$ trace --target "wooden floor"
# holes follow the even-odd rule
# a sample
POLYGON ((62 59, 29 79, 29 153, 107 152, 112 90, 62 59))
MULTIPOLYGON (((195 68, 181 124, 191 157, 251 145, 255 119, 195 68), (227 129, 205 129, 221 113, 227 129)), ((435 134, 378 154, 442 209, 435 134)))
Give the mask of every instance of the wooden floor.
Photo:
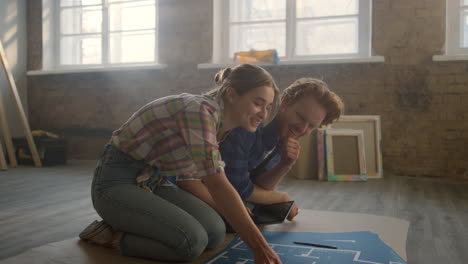
MULTIPOLYGON (((457 264, 468 263, 468 181, 457 182, 446 180, 392 176, 387 175, 384 179, 367 181, 363 183, 353 182, 322 182, 285 178, 278 189, 289 192, 301 208, 307 209, 364 213, 397 217, 411 221, 407 244, 408 263, 415 264, 444 263, 457 264)), ((18 254, 28 249, 52 242, 74 237, 91 221, 98 218, 92 207, 90 199, 90 185, 95 161, 72 161, 66 166, 41 168, 23 167, 0 172, 0 260, 18 254)))

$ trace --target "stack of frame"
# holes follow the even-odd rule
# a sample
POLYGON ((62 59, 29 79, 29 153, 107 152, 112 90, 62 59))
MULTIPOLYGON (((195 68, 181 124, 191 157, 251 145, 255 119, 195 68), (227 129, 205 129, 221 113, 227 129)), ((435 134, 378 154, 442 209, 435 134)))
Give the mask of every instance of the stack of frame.
POLYGON ((368 178, 383 178, 381 142, 380 117, 376 115, 344 115, 336 122, 327 128, 316 129, 310 136, 304 137, 300 139, 301 149, 301 154, 299 159, 291 171, 291 175, 299 179, 312 179, 334 181, 364 181, 368 178))

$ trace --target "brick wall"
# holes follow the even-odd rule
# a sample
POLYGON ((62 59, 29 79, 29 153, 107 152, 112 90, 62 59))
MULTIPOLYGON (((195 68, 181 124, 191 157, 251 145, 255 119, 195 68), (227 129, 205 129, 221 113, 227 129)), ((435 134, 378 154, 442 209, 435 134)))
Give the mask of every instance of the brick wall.
MULTIPOLYGON (((453 177, 461 177, 468 174, 468 61, 434 62, 432 56, 443 52, 445 29, 445 2, 440 0, 373 0, 373 54, 385 56, 385 63, 302 65, 287 65, 267 67, 283 89, 298 77, 309 76, 323 78, 346 102, 346 114, 364 114, 380 115, 382 120, 383 154, 384 172, 402 175, 419 175, 453 177)), ((160 59, 169 66, 162 70, 144 70, 120 72, 66 74, 29 77, 28 101, 32 127, 62 132, 71 140, 69 154, 71 158, 96 159, 112 130, 117 128, 139 107, 157 97, 183 92, 199 93, 213 86, 212 79, 217 69, 197 69, 196 64, 210 62, 212 43, 212 0, 161 0, 160 25, 160 59)), ((30 19, 40 15, 40 11, 30 12, 30 19)), ((30 52, 30 56, 38 57, 30 52)))

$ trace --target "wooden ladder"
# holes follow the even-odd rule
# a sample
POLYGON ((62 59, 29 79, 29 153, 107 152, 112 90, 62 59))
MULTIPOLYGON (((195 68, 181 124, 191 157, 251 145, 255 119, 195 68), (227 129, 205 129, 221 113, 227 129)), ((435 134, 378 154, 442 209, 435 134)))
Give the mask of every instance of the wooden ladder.
MULTIPOLYGON (((34 163, 37 168, 42 166, 35 143, 34 142, 26 115, 19 96, 18 91, 8 64, 2 43, 0 42, 0 58, 3 69, 8 81, 11 91, 13 95, 16 106, 28 145, 30 149, 34 163)), ((17 167, 17 162, 13 145, 12 139, 11 137, 3 103, 1 92, 0 93, 0 124, 2 131, 3 136, 7 150, 11 168, 12 167, 17 167)), ((5 158, 3 148, 0 141, 0 170, 7 170, 8 168, 5 158)))

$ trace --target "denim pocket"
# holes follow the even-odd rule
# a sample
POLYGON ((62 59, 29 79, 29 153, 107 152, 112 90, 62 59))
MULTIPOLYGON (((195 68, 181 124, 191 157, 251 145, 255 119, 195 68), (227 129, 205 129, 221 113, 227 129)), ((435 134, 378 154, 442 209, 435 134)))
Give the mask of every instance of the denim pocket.
POLYGON ((135 179, 145 167, 145 162, 142 160, 136 160, 127 154, 121 151, 114 146, 108 144, 102 156, 97 169, 95 171, 95 179, 93 191, 99 192, 109 187, 121 184, 135 184, 135 179))

